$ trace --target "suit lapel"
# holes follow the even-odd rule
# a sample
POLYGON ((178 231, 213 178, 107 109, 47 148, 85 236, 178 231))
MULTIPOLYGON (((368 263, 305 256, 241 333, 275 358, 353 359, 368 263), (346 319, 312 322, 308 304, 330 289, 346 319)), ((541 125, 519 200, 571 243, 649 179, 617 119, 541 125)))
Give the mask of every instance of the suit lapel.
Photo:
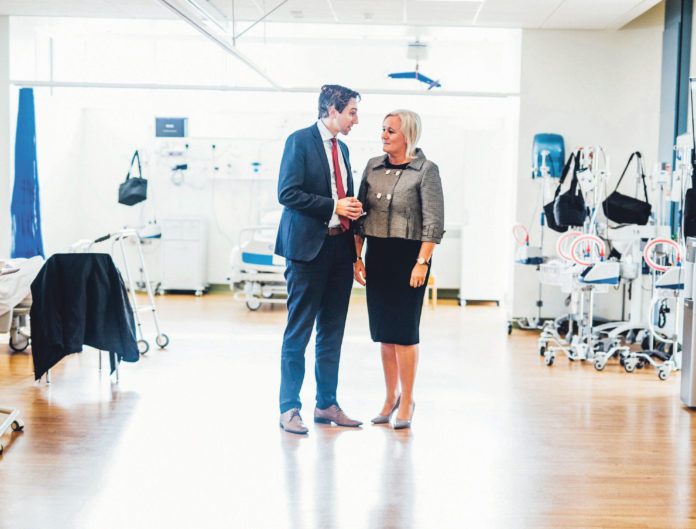
POLYGON ((316 149, 316 153, 320 161, 320 164, 323 170, 328 188, 329 195, 331 195, 331 171, 329 166, 325 148, 316 124, 312 128, 312 138, 316 149))

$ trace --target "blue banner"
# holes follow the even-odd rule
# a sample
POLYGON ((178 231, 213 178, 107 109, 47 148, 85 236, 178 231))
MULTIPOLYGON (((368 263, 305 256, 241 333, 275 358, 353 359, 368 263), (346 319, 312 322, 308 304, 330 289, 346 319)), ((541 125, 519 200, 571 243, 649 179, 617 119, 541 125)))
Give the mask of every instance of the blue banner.
POLYGON ((33 89, 29 88, 21 88, 19 95, 19 103, 15 144, 15 175, 11 207, 12 239, 11 258, 29 258, 39 255, 44 257, 41 226, 39 187, 37 166, 35 112, 33 89))

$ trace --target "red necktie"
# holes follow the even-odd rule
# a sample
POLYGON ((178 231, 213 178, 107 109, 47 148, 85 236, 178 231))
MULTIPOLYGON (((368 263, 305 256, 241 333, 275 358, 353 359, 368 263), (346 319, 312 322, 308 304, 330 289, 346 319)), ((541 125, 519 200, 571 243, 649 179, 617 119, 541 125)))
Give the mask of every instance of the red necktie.
MULTIPOLYGON (((336 138, 331 138, 332 146, 332 155, 336 184, 337 196, 339 200, 346 197, 346 194, 343 186, 338 156, 337 143, 336 138)), ((343 231, 349 230, 350 224, 349 219, 340 215, 339 218, 343 231)))

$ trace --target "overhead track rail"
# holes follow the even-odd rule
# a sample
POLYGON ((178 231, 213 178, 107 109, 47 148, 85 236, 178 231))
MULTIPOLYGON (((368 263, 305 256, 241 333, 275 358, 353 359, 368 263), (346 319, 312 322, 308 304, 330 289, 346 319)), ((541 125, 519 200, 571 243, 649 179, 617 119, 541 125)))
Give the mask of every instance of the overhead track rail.
MULTIPOLYGON (((11 80, 10 84, 14 86, 23 87, 50 88, 89 88, 112 89, 163 90, 192 90, 234 92, 267 92, 304 93, 315 94, 319 91, 319 87, 266 87, 219 85, 167 84, 149 83, 114 83, 92 82, 66 81, 16 80, 11 80)), ((443 91, 435 92, 420 90, 403 90, 363 88, 357 87, 356 90, 363 95, 369 94, 374 95, 409 95, 435 97, 453 97, 501 99, 520 96, 518 92, 487 92, 465 91, 443 91)))
POLYGON ((266 13, 241 32, 233 36, 233 42, 236 42, 237 39, 250 30, 269 16, 290 0, 283 0, 272 9, 266 13))
MULTIPOLYGON (((275 90, 280 90, 283 88, 270 77, 256 64, 238 50, 228 39, 229 38, 223 31, 215 32, 208 28, 203 21, 190 13, 186 8, 182 8, 176 0, 157 0, 205 36, 248 66, 268 82, 275 90)), ((195 12, 203 16, 217 28, 221 25, 209 16, 204 10, 196 9, 195 12)))

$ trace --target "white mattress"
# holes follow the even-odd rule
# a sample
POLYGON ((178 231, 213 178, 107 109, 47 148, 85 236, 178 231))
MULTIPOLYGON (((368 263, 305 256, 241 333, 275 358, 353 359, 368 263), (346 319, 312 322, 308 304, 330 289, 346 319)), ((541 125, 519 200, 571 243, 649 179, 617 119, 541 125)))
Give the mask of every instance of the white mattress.
POLYGON ((19 268, 19 272, 0 276, 0 314, 4 314, 14 307, 23 300, 30 294, 30 285, 43 265, 44 261, 42 257, 39 256, 28 259, 16 259, 6 260, 9 264, 19 268))

